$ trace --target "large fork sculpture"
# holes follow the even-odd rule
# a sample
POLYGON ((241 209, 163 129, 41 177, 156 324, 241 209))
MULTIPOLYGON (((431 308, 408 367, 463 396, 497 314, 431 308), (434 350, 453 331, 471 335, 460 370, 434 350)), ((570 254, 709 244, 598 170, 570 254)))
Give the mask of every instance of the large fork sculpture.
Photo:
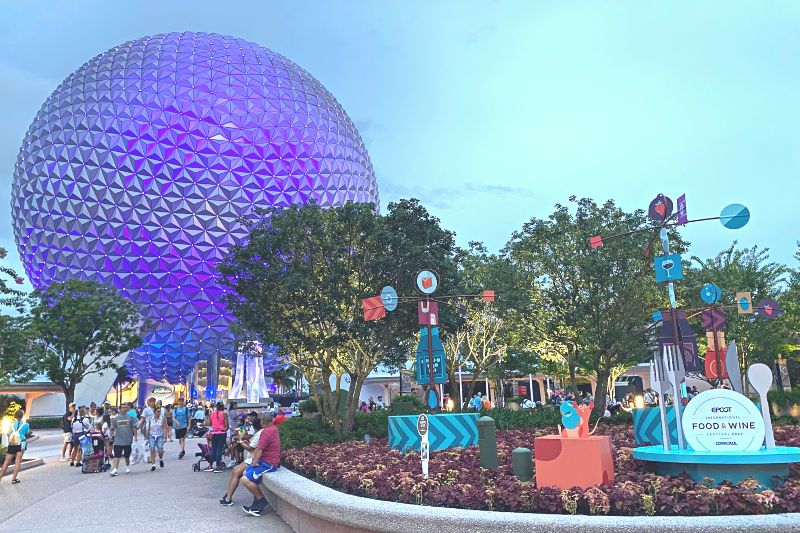
POLYGON ((650 365, 650 374, 651 388, 658 394, 662 433, 662 443, 665 451, 669 451, 671 448, 670 434, 666 412, 665 397, 668 393, 671 386, 668 379, 663 357, 656 353, 650 365))
POLYGON ((673 390, 673 405, 675 410, 676 426, 679 450, 685 450, 686 448, 682 426, 682 408, 681 385, 685 380, 685 369, 681 352, 680 347, 676 345, 665 346, 663 357, 665 364, 673 390))

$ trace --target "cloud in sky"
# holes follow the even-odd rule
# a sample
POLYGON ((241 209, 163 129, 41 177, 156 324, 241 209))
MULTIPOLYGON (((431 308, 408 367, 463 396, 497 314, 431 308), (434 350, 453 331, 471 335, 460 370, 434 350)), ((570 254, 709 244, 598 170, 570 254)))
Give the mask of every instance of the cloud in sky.
POLYGON ((534 191, 526 187, 492 184, 482 184, 474 182, 468 182, 455 186, 439 185, 419 187, 387 180, 380 180, 382 198, 386 196, 390 201, 395 199, 415 197, 430 207, 448 209, 463 200, 468 198, 473 201, 490 203, 496 202, 498 198, 506 198, 512 196, 519 198, 530 198, 534 197, 534 191))

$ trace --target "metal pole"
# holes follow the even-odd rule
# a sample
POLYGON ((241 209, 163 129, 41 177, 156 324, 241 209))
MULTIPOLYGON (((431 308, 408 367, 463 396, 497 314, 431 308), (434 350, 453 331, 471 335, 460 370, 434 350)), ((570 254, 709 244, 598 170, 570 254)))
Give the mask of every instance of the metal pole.
MULTIPOLYGON (((428 364, 429 368, 429 374, 428 407, 435 411, 435 408, 431 408, 430 395, 431 394, 435 393, 434 372, 433 354, 432 333, 432 328, 431 321, 432 315, 429 311, 428 315, 427 326, 427 346, 429 358, 428 364)), ((426 306, 430 311, 430 298, 426 296, 426 306)))

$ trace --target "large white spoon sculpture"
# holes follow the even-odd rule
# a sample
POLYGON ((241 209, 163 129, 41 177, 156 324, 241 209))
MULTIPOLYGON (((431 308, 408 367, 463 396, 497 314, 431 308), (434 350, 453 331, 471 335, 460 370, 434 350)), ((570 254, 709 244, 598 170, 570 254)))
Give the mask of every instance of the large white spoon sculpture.
POLYGON ((767 396, 767 392, 772 384, 773 380, 773 375, 771 369, 766 365, 761 363, 757 363, 750 366, 747 373, 749 381, 753 387, 759 394, 761 410, 765 426, 765 445, 766 449, 775 449, 775 444, 773 431, 767 396))

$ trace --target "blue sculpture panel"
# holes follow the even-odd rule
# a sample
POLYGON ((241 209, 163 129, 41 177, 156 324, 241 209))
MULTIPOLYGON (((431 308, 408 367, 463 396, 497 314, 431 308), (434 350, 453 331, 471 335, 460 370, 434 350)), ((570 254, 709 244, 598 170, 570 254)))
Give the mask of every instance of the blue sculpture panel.
MULTIPOLYGON (((480 416, 476 413, 440 414, 428 416, 429 426, 429 443, 431 451, 441 450, 453 447, 462 447, 475 446, 478 442, 477 421, 480 416)), ((417 415, 389 416, 389 449, 420 450, 421 438, 417 431, 417 415)))

